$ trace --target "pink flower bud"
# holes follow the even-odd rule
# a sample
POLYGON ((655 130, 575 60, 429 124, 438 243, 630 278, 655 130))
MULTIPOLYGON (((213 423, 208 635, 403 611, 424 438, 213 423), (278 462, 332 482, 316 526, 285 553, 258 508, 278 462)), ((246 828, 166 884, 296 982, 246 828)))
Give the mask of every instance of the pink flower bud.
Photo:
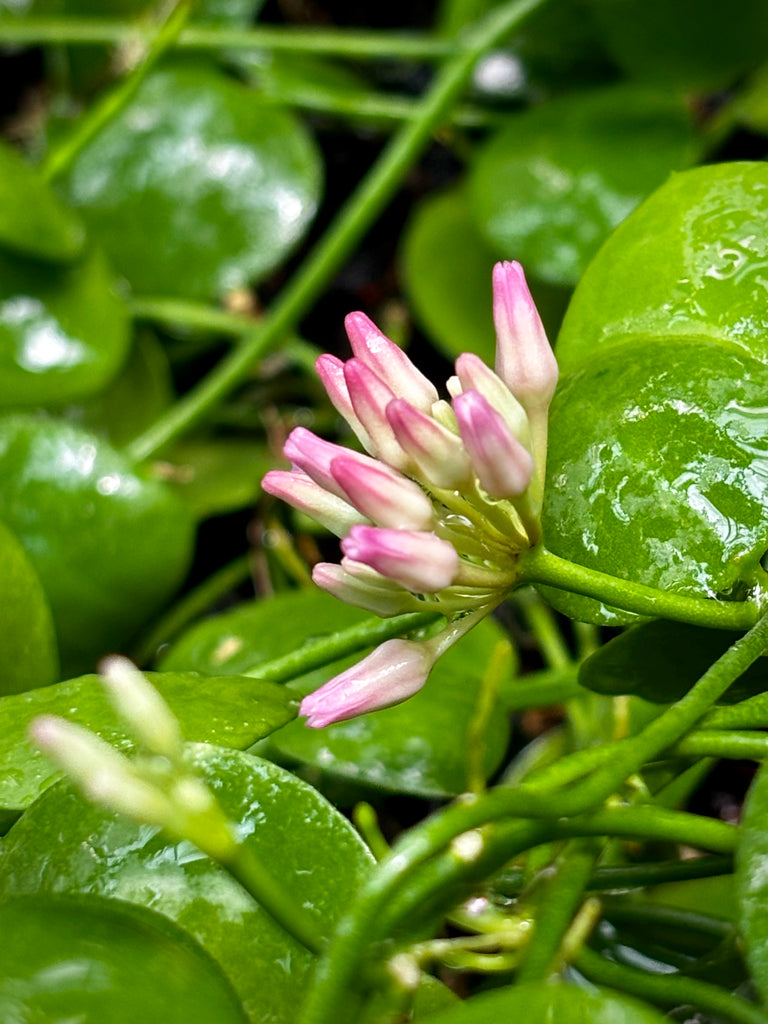
POLYGON ((367 565, 411 591, 418 593, 434 593, 452 584, 458 570, 459 562, 457 553, 451 544, 437 537, 433 533, 361 526, 355 526, 341 543, 342 550, 347 558, 367 565))
POLYGON ((528 447, 529 441, 529 426, 526 411, 501 378, 488 367, 479 357, 472 353, 463 353, 456 361, 457 377, 448 382, 454 398, 464 391, 472 390, 481 394, 490 405, 504 417, 511 432, 528 447))
POLYGON ((558 377, 558 367, 539 315, 527 285, 522 267, 516 262, 500 262, 495 265, 493 272, 493 313, 497 336, 496 371, 527 410, 547 408, 554 392, 558 377))
POLYGON ((387 384, 362 361, 354 358, 344 363, 344 376, 355 412, 370 440, 372 454, 398 469, 403 469, 407 464, 407 456, 397 441, 386 415, 387 405, 395 396, 387 384))
POLYGON ((313 582, 338 599, 382 617, 390 617, 417 610, 417 601, 399 585, 383 577, 367 566, 358 566, 350 567, 350 571, 335 563, 319 563, 314 566, 312 573, 313 582))
POLYGON ((370 437, 360 421, 354 409, 344 375, 344 362, 331 354, 323 354, 316 359, 315 368, 331 402, 339 413, 346 421, 366 450, 372 453, 373 449, 370 437))
POLYGON ((309 726, 317 728, 399 703, 411 696, 423 687, 435 659, 432 650, 425 644, 399 639, 385 641, 365 659, 334 678, 302 701, 299 713, 307 717, 309 726))
POLYGON ((380 465, 375 459, 322 439, 304 427, 297 427, 290 434, 285 443, 283 451, 294 467, 300 470, 322 487, 346 501, 346 496, 331 472, 331 464, 334 459, 341 456, 353 458, 362 464, 373 466, 380 465))
POLYGON ((406 401, 398 398, 391 401, 386 410, 387 417, 399 443, 425 479, 436 487, 454 489, 467 482, 471 476, 471 464, 460 437, 406 401))
POLYGON ((394 393, 424 411, 428 411, 438 396, 436 388, 414 365, 405 353, 381 332, 377 326, 362 312, 352 312, 345 318, 345 326, 355 357, 371 369, 394 393))
POLYGON ((268 493, 288 503, 298 510, 308 515, 337 536, 344 536, 352 526, 366 521, 365 516, 361 514, 346 501, 323 488, 301 471, 284 471, 274 470, 268 472, 262 480, 262 487, 268 493))
POLYGON ((394 529, 429 530, 433 523, 434 514, 432 504, 422 489, 416 484, 388 466, 375 462, 371 465, 349 454, 332 459, 331 470, 335 479, 354 507, 366 518, 371 520, 377 525, 394 529))
POLYGON ((500 499, 517 497, 525 492, 531 482, 533 473, 533 461, 531 455, 512 433, 503 417, 478 392, 470 390, 455 398, 453 403, 462 437, 472 459, 475 472, 483 489, 492 497, 500 499))

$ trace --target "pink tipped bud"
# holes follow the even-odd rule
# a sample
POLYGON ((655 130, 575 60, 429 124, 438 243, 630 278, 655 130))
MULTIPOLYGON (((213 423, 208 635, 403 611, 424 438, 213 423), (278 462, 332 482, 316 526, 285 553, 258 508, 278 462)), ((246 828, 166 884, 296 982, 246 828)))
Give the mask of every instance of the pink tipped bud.
POLYGON ((533 461, 531 455, 512 433, 503 417, 478 392, 468 391, 454 399, 454 408, 463 440, 470 454, 477 477, 484 490, 492 497, 500 499, 517 497, 524 493, 530 484, 533 476, 533 461))
POLYGON ((289 434, 283 449, 284 454, 291 462, 294 468, 302 471, 323 488, 346 501, 346 496, 334 478, 331 469, 332 460, 340 456, 348 456, 371 465, 377 465, 376 460, 320 438, 306 428, 298 427, 289 434))
POLYGON ((316 360, 315 367, 322 383, 331 402, 339 413, 343 417, 367 451, 372 452, 373 448, 370 437, 355 412, 345 379, 343 361, 330 354, 323 354, 316 360))
POLYGON ((386 383, 364 363, 358 359, 354 358, 347 361, 344 367, 345 380, 356 415, 370 439, 370 452, 395 468, 402 469, 407 465, 407 456, 397 441, 386 415, 386 408, 395 395, 386 383))
POLYGON ((528 288, 522 267, 516 262, 500 262, 495 265, 493 272, 493 312, 497 336, 496 371, 527 410, 547 408, 554 393, 558 377, 557 363, 546 336, 542 322, 528 288))
POLYGON ((403 399, 393 399, 386 408, 387 417, 398 441, 425 479, 436 487, 454 489, 467 482, 471 476, 471 466, 469 457, 459 437, 450 430, 403 399))
POLYGON ((367 565, 413 592, 427 594, 436 592, 451 585, 458 571, 459 563, 458 555, 452 545, 431 533, 360 526, 355 526, 341 543, 342 550, 347 558, 367 565))
POLYGON ((377 326, 362 312, 352 312, 345 318, 345 326, 355 357, 365 364, 396 394, 424 411, 428 411, 432 403, 438 399, 438 394, 434 386, 414 365, 405 353, 381 332, 377 326))
POLYGON ((367 566, 357 565, 350 568, 351 572, 336 563, 318 563, 313 568, 312 577, 315 584, 345 603, 358 607, 385 618, 417 610, 417 601, 399 585, 385 578, 367 566))
POLYGON ((384 464, 363 462, 350 453, 332 460, 331 469, 334 477, 351 503, 364 517, 373 521, 376 525, 398 529, 429 530, 433 523, 434 514, 431 502, 418 485, 384 464))
POLYGON ((528 417, 525 410, 501 378, 495 373, 477 356, 471 353, 463 353, 456 361, 457 377, 451 379, 460 383, 450 392, 455 399, 462 392, 472 390, 478 392, 499 413, 504 417, 511 432, 528 447, 530 442, 528 417))
POLYGON ((353 525, 365 522, 365 517, 342 498, 324 489, 303 472, 297 471, 280 471, 276 470, 267 472, 262 481, 262 487, 268 493, 286 502, 296 509, 308 515, 337 536, 344 536, 353 525))
POLYGON ((433 651, 425 644, 399 639, 385 641, 367 658, 334 678, 302 701, 299 713, 307 717, 309 726, 319 728, 369 712, 400 703, 420 690, 426 681, 434 660, 433 651))

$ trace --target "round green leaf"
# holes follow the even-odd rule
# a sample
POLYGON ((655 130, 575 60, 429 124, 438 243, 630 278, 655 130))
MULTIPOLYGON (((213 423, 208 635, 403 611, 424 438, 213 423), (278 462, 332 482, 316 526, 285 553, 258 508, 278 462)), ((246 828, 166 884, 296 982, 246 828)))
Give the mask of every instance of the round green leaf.
POLYGON ((768 45, 768 8, 763 0, 738 0, 726 10, 720 0, 604 0, 590 0, 591 10, 602 33, 605 43, 615 60, 631 75, 640 79, 666 85, 714 89, 728 85, 740 74, 763 62, 768 45))
POLYGON ((151 424, 173 403, 174 395, 169 362, 164 350, 157 338, 148 331, 142 331, 136 338, 125 363, 116 377, 101 391, 80 403, 67 405, 60 412, 65 418, 99 434, 118 447, 126 445, 151 424))
POLYGON ((402 264, 408 296, 416 314, 443 353, 452 359, 464 351, 473 351, 493 366, 495 347, 495 336, 492 317, 491 274, 495 256, 474 225, 463 191, 453 191, 424 199, 417 208, 405 235, 402 264))
POLYGON ((481 151, 470 176, 470 199, 476 223, 496 252, 521 261, 531 275, 553 284, 574 284, 606 236, 674 169, 690 164, 695 150, 690 115, 675 96, 615 87, 558 99, 516 115, 481 151))
POLYGON ((70 197, 117 267, 137 291, 198 298, 218 296, 263 277, 283 260, 303 234, 315 212, 321 190, 321 167, 315 144, 293 116, 216 70, 183 65, 154 73, 142 86, 134 100, 78 157, 67 180, 70 197))
MULTIPOLYGON (((724 630, 714 630, 662 620, 654 620, 634 627, 612 639, 587 658, 579 667, 579 683, 596 692, 608 695, 634 695, 647 701, 669 703, 681 698, 704 673, 742 634, 724 630)), ((760 658, 729 688, 724 698, 726 702, 739 701, 768 689, 768 659, 760 658)))
POLYGON ((742 838, 737 851, 735 880, 739 914, 739 930, 746 949, 746 957, 753 980, 763 1000, 768 999, 768 769, 765 764, 759 770, 752 784, 744 809, 741 821, 742 838))
POLYGON ((93 252, 77 264, 65 267, 41 263, 0 251, 0 405, 5 407, 41 405, 81 398, 100 389, 115 375, 126 355, 130 339, 126 307, 113 290, 114 276, 99 252, 93 252))
MULTIPOLYGON (((151 907, 180 924, 219 962, 239 995, 253 1024, 294 1024, 298 996, 309 982, 315 959, 242 889, 229 874, 186 843, 171 844, 154 828, 140 827, 106 814, 82 801, 72 790, 57 786, 47 791, 18 821, 6 838, 0 891, 7 895, 34 892, 92 892, 151 907)), ((348 822, 310 786, 272 764, 246 754, 200 746, 196 761, 228 814, 260 860, 328 934, 370 869, 371 857, 348 822)))
POLYGON ((188 567, 193 539, 191 516, 181 500, 145 470, 135 469, 126 458, 97 437, 65 423, 22 415, 0 417, 0 517, 15 531, 39 575, 52 608, 65 674, 91 669, 98 656, 121 647, 161 607, 179 585, 188 567))
POLYGON ((0 696, 46 686, 55 680, 58 667, 57 649, 52 616, 42 585, 22 546, 9 529, 0 522, 0 564, 2 568, 3 596, 0 606, 0 696))
POLYGON ((497 990, 474 997, 449 1010, 429 1018, 430 1024, 497 1024, 501 1021, 521 1020, 528 1024, 587 1024, 662 1024, 665 1018, 653 1008, 628 997, 594 991, 586 991, 573 985, 559 984, 529 983, 497 990))
POLYGON ((77 214, 67 208, 33 167, 27 164, 13 148, 0 141, 0 245, 34 257, 50 260, 67 262, 75 258, 81 251, 85 240, 85 229, 77 214))
POLYGON ((170 1024, 246 1024, 247 1019, 231 986, 215 961, 179 929, 157 914, 98 897, 27 896, 0 903, 0 926, 4 935, 14 937, 0 947, 0 1019, 7 1022, 76 1022, 80 1024, 170 1024))
MULTIPOLYGON (((60 776, 52 764, 28 739, 28 728, 33 719, 42 714, 56 714, 82 725, 122 750, 132 750, 134 742, 123 730, 97 676, 88 675, 29 692, 0 697, 0 720, 2 724, 2 745, 0 749, 0 808, 10 811, 20 811, 30 804, 60 776)), ((183 736, 189 741, 212 743, 237 749, 249 747, 292 719, 296 709, 295 695, 281 685, 240 676, 201 676, 196 673, 163 672, 146 674, 179 720, 183 736)))
MULTIPOLYGON (((503 644, 511 663, 512 651, 502 630, 489 620, 477 627, 437 663, 424 690, 403 704, 324 729, 309 729, 302 720, 275 733, 269 743, 281 756, 318 767, 327 773, 346 780, 400 792, 439 797, 464 792, 467 782, 469 727, 478 700, 482 678, 498 645, 503 644)), ((340 603, 318 589, 291 592, 208 619, 189 630, 173 647, 162 663, 164 669, 210 672, 242 672, 299 648, 306 640, 333 633, 371 617, 367 613, 340 603)), ((508 737, 508 718, 497 703, 483 736, 485 747, 483 765, 487 777, 493 773, 505 753, 508 737)), ((315 689, 353 661, 360 660, 366 651, 354 658, 305 675, 291 684, 295 692, 305 693, 315 689)))
MULTIPOLYGON (((562 557, 618 577, 693 596, 743 598, 767 581, 760 562, 768 547, 768 435, 765 428, 765 403, 768 390, 768 368, 738 351, 722 345, 679 341, 666 343, 661 360, 658 344, 653 341, 615 352, 609 351, 564 379, 553 403, 543 526, 546 546, 562 557)), ((569 614, 604 623, 618 620, 595 602, 549 589, 547 597, 569 614)))
POLYGON ((564 370, 594 357, 596 348, 616 347, 639 339, 689 337, 726 341, 743 348, 762 361, 768 361, 768 304, 766 300, 765 264, 768 257, 768 164, 743 162, 702 167, 674 176, 615 231, 592 262, 574 294, 557 345, 558 360, 564 370))

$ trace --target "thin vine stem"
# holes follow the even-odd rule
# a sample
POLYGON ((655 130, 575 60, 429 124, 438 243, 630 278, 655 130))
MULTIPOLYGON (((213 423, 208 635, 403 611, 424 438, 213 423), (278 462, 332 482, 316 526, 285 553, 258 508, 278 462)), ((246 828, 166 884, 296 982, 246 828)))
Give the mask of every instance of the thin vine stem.
POLYGON ((433 131, 446 117, 464 89, 477 59, 542 4, 544 0, 516 0, 491 11, 485 19, 462 35, 459 51, 441 69, 419 106, 419 114, 395 135, 323 237, 291 279, 258 329, 243 338, 242 342, 205 378, 144 433, 128 446, 127 452, 136 462, 152 458, 168 444, 200 420, 246 376, 257 359, 290 332, 351 254, 359 240, 382 211, 415 161, 429 142, 433 131))
POLYGON ((377 934, 383 916, 396 895, 420 903, 425 894, 405 884, 409 877, 462 835, 476 832, 477 859, 463 866, 476 870, 491 842, 486 825, 512 818, 509 824, 490 828, 490 835, 501 836, 494 844, 494 856, 512 857, 526 838, 546 836, 547 829, 515 818, 548 818, 549 833, 579 835, 600 834, 613 836, 626 834, 621 823, 642 835, 670 839, 681 819, 685 822, 687 841, 724 854, 734 852, 738 831, 720 822, 652 806, 601 810, 582 815, 616 791, 629 775, 680 739, 743 672, 764 652, 768 643, 768 613, 746 635, 729 648, 684 697, 636 736, 621 742, 610 763, 599 768, 584 781, 563 791, 528 783, 509 790, 498 788, 478 798, 456 803, 403 836, 373 874, 349 915, 345 918, 318 969, 317 980, 307 1002, 300 1024, 326 1024, 344 1018, 341 1009, 345 993, 359 972, 371 936, 377 934))
POLYGON ((574 965, 587 979, 665 1006, 690 1005, 736 1024, 768 1024, 768 1014, 761 1008, 724 989, 712 984, 677 974, 653 974, 610 961, 584 946, 575 959, 574 965))
MULTIPOLYGON (((173 44, 179 50, 231 50, 303 53, 360 59, 396 58, 400 60, 423 60, 440 61, 455 56, 460 46, 455 40, 430 34, 323 29, 319 27, 310 29, 263 26, 248 29, 197 25, 189 25, 173 44)), ((27 17, 0 19, 0 42, 19 45, 70 44, 85 46, 98 46, 148 41, 153 37, 152 29, 138 22, 103 18, 48 18, 27 17)))
POLYGON ((160 27, 149 36, 151 43, 142 60, 133 69, 130 74, 101 100, 89 109, 76 125, 73 131, 63 142, 49 153, 42 166, 42 173, 49 181, 59 177, 68 170, 77 156, 125 107, 135 95, 141 85, 154 67, 179 36, 197 0, 178 0, 160 27))
POLYGON ((622 579, 577 564, 557 556, 541 545, 530 550, 522 559, 520 583, 546 584, 569 592, 596 599, 604 603, 641 615, 684 622, 705 627, 734 630, 747 629, 754 625, 760 614, 759 606, 753 601, 732 602, 690 597, 622 579))

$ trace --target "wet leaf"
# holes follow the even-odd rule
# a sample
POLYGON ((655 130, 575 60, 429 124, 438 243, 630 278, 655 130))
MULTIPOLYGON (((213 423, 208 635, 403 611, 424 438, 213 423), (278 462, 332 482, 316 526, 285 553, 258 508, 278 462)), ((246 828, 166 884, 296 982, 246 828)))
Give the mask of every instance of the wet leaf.
POLYGON ((321 190, 321 167, 316 147, 297 118, 218 71, 205 67, 182 65, 155 73, 144 83, 133 102, 78 157, 67 180, 69 196, 118 269, 138 292, 207 299, 249 285, 279 265, 304 233, 315 213, 321 190))
POLYGON ((0 928, 14 939, 0 948, 0 1018, 6 1021, 76 1021, 80 1024, 135 1024, 137 1019, 146 1024, 185 1024, 192 1019, 200 1024, 246 1024, 247 1018, 229 982, 215 961, 180 929, 152 911, 93 896, 67 897, 47 895, 22 897, 0 904, 0 928))
POLYGON ((65 266, 39 262, 0 250, 0 404, 4 407, 37 406, 69 401, 93 394, 113 378, 126 356, 129 343, 129 325, 126 307, 114 291, 114 275, 99 252, 93 252, 78 263, 65 266))
POLYGON ((181 500, 145 469, 135 469, 126 458, 97 437, 66 423, 18 414, 0 417, 0 516, 17 534, 43 585, 53 612, 65 674, 91 669, 99 655, 120 649, 175 591, 186 572, 194 536, 191 516, 181 500))
MULTIPOLYGON (((152 827, 139 827, 89 806, 70 790, 59 786, 49 790, 17 823, 6 838, 0 891, 5 895, 33 892, 91 892, 134 903, 150 905, 190 933, 223 967, 254 1024, 294 1024, 298 996, 309 982, 315 959, 224 871, 187 843, 172 844, 152 827)), ((201 746, 196 760, 224 808, 261 861, 327 934, 333 927, 371 867, 371 857, 347 821, 310 786, 272 764, 246 754, 201 746)))
POLYGON ((695 141, 689 113, 675 96, 614 86, 607 89, 557 99, 509 118, 507 125, 481 150, 470 175, 470 201, 478 228, 498 255, 520 260, 531 276, 553 284, 574 285, 606 237, 672 170, 687 166, 695 155, 695 141))
MULTIPOLYGON (((88 675, 30 692, 0 698, 0 721, 2 729, 2 745, 0 749, 0 808, 17 811, 26 807, 60 776, 51 762, 29 742, 27 735, 30 722, 41 713, 59 715, 86 727, 121 749, 130 750, 135 744, 125 733, 105 695, 98 676, 88 675)), ((195 673, 164 672, 146 674, 179 720, 183 735, 190 741, 212 743, 239 749, 248 747, 291 719, 295 713, 295 695, 282 686, 241 676, 202 676, 195 673)))

